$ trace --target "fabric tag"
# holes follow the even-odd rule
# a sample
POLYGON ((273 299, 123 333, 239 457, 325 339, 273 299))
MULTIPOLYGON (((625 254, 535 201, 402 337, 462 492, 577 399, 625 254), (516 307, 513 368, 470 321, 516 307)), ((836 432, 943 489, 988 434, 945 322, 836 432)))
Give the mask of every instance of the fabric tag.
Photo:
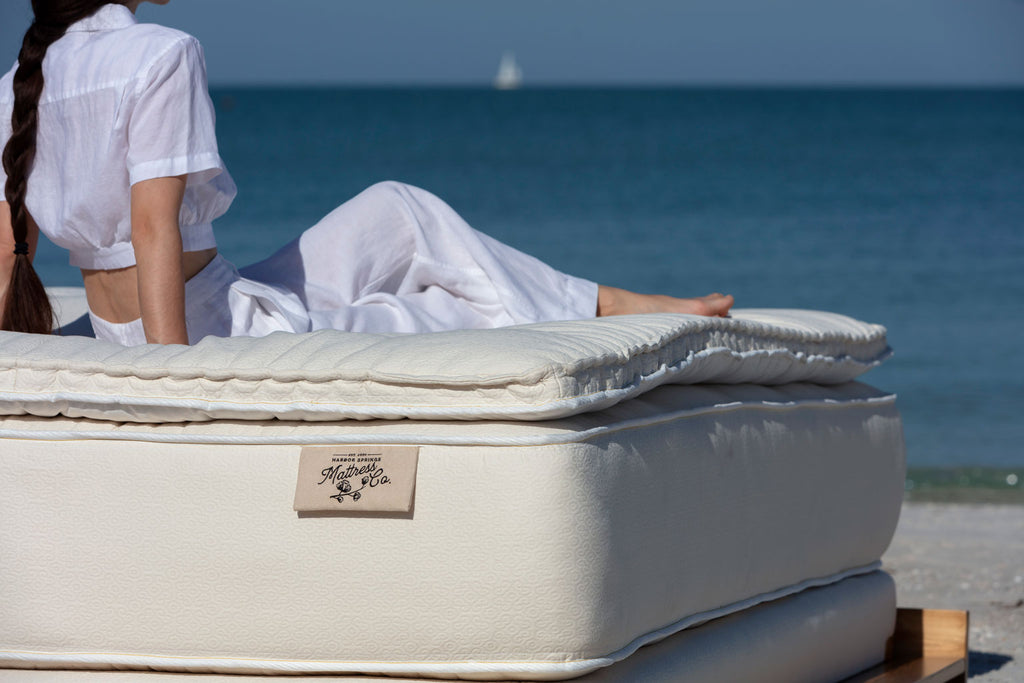
POLYGON ((409 512, 412 508, 415 489, 419 446, 345 446, 331 447, 312 446, 301 449, 297 484, 293 510, 300 512, 364 513, 369 512, 409 512))

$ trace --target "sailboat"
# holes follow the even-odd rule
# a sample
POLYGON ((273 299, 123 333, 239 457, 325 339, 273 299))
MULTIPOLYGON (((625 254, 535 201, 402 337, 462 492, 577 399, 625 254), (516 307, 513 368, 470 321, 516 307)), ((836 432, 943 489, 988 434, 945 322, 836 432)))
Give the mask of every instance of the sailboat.
POLYGON ((494 79, 494 88, 501 90, 513 90, 521 87, 523 76, 522 71, 516 61, 513 53, 509 51, 503 54, 497 73, 494 79))

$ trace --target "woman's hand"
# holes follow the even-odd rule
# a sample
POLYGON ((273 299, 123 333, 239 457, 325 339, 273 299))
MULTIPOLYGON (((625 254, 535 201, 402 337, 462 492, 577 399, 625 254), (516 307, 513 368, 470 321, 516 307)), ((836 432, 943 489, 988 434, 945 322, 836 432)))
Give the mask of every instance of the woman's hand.
POLYGON ((137 183, 131 187, 131 206, 132 242, 136 256, 139 307, 148 343, 173 344, 188 344, 185 313, 185 277, 183 267, 183 248, 179 224, 179 216, 186 185, 186 176, 150 179, 137 183))

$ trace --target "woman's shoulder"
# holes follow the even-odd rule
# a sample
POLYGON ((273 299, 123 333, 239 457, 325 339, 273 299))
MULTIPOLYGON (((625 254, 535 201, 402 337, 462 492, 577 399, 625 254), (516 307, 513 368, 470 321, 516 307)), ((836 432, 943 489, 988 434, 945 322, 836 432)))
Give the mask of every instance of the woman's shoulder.
POLYGON ((151 81, 160 79, 161 75, 182 67, 197 72, 205 68, 201 46, 196 38, 185 32, 155 24, 133 24, 116 30, 69 35, 52 46, 45 65, 47 90, 44 100, 74 97, 93 91, 113 87, 122 87, 138 91, 151 81))
POLYGON ((124 29, 124 34, 121 39, 141 43, 151 48, 163 48, 167 49, 177 46, 192 46, 199 47, 199 41, 189 33, 174 28, 152 23, 138 23, 124 29))
MULTIPOLYGON (((47 92, 42 100, 59 99, 89 91, 96 88, 142 80, 165 64, 170 68, 185 62, 194 69, 205 68, 202 47, 195 37, 183 31, 156 24, 139 23, 108 31, 68 33, 48 50, 46 66, 47 92)), ((16 61, 0 79, 0 106, 11 107, 13 102, 13 77, 18 65, 16 61)))
POLYGON ((156 63, 169 60, 178 61, 185 55, 193 56, 202 59, 202 47, 195 37, 183 31, 156 24, 139 23, 126 28, 117 35, 110 36, 111 48, 130 64, 134 66, 136 72, 144 73, 150 70, 156 63))

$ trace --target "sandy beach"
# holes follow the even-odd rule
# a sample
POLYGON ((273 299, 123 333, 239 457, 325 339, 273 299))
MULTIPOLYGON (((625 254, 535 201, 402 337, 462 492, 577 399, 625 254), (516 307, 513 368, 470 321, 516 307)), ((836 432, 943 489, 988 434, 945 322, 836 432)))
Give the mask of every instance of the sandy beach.
POLYGON ((970 610, 970 680, 985 683, 1019 683, 1024 680, 1024 506, 935 503, 908 503, 904 505, 894 542, 884 557, 885 568, 896 579, 899 605, 903 606, 970 610))

